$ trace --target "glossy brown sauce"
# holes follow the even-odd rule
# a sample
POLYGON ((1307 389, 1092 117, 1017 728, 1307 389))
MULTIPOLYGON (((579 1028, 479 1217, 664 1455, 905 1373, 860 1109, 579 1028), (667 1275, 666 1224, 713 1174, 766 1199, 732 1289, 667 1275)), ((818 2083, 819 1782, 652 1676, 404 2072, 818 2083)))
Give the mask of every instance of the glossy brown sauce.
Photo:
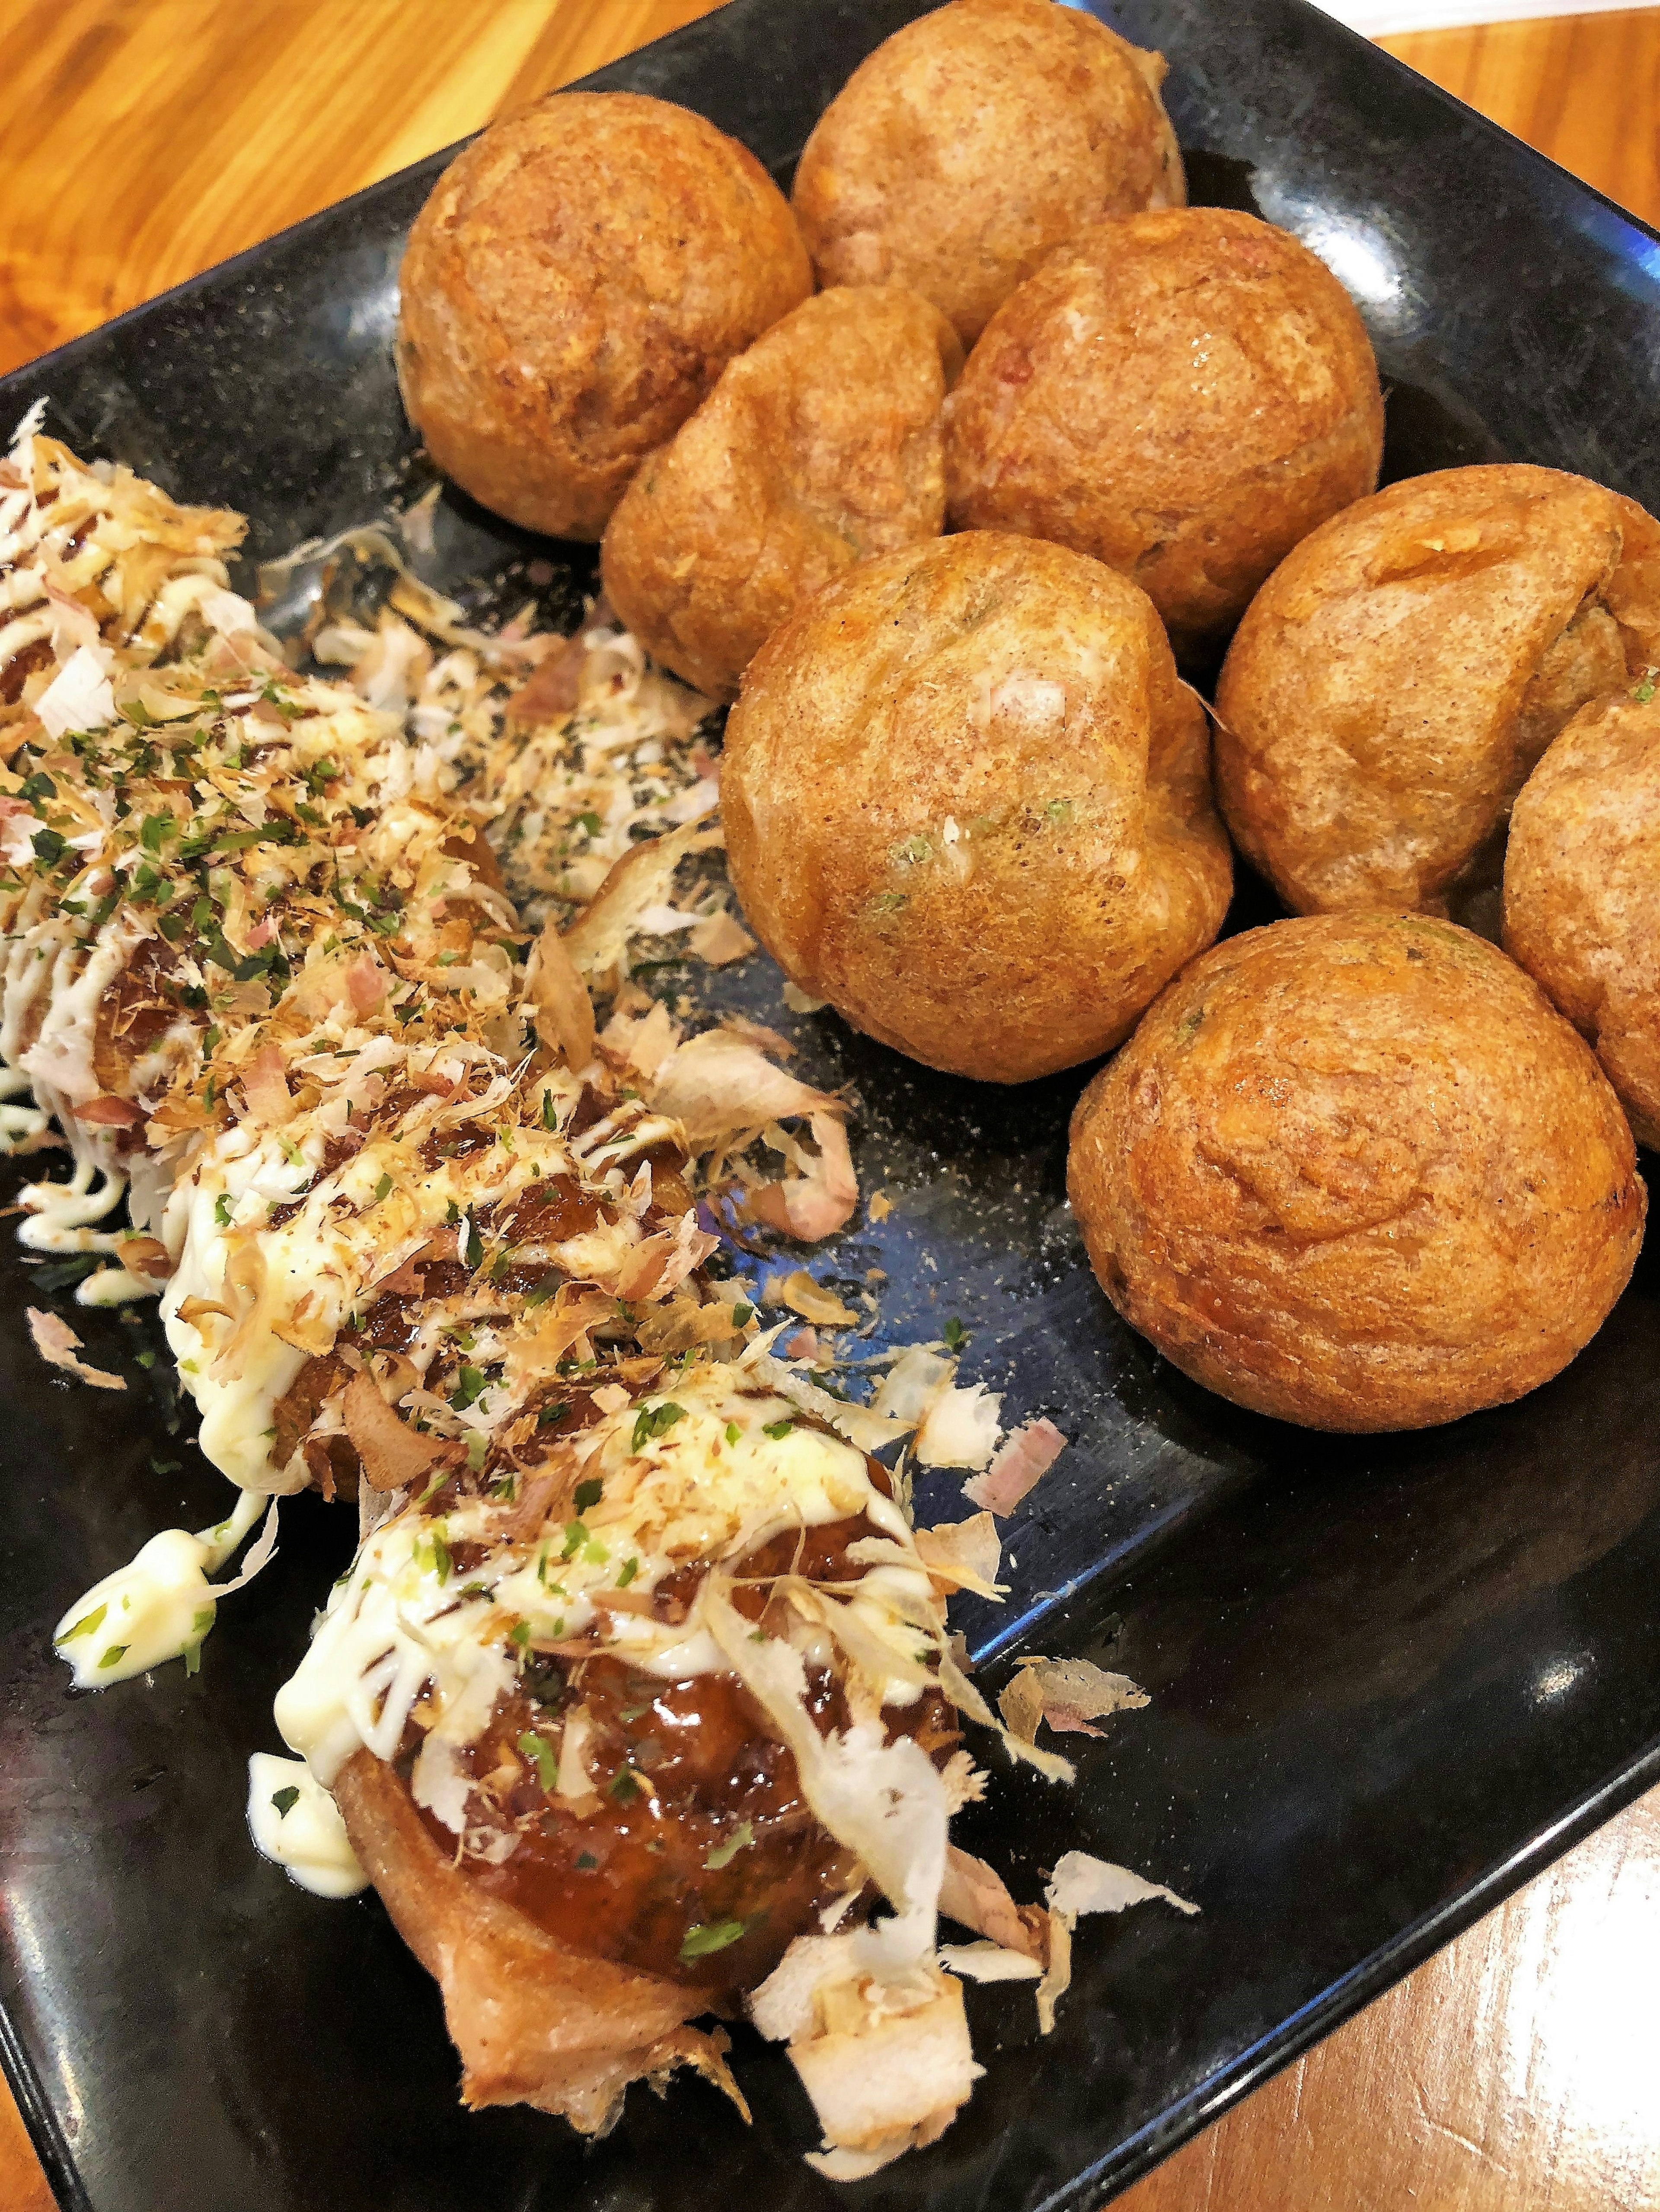
MULTIPOLYGON (((818 1930, 817 1914, 850 1885, 852 1860, 814 1817, 802 1794, 794 1760, 751 1694, 731 1675, 714 1673, 668 1685, 609 1656, 534 1660, 521 1691, 503 1704, 467 1760, 481 1786, 469 1802, 469 1820, 520 1834, 512 1856, 495 1867, 471 1855, 463 1863, 471 1878, 571 1947, 706 1990, 717 2003, 765 1978, 795 1936, 818 1930), (551 1780, 568 1713, 585 1704, 592 1723, 585 1761, 599 1802, 584 1818, 544 1790, 534 1753, 520 1748, 522 1734, 545 1742, 551 1780), (698 1929, 729 1933, 736 1923, 743 1933, 700 1956, 698 1929), (708 1863, 737 1843, 726 1864, 708 1863)), ((873 1528, 863 1516, 775 1540, 745 1562, 733 1601, 749 1618, 760 1620, 771 1601, 767 1577, 792 1570, 823 1580, 856 1579, 865 1570, 846 1559, 848 1544, 873 1528)), ((941 1760, 959 1741, 954 1712, 938 1692, 927 1692, 910 1706, 887 1709, 889 1737, 908 1733, 941 1760)), ((848 1716, 839 1681, 824 1667, 808 1668, 808 1710, 822 1733, 847 1726, 848 1716)), ((657 1586, 653 1609, 660 1619, 681 1620, 705 1569, 700 1565, 657 1586)), ((437 1843, 452 1852, 455 1838, 423 1814, 437 1843)))
POLYGON ((124 1096, 136 1063, 155 1046, 179 1015, 179 1006, 165 992, 163 977, 175 955, 163 939, 151 939, 140 945, 110 988, 102 994, 96 1011, 93 1051, 94 1071, 105 1091, 124 1096))
POLYGON ((53 665, 55 656, 50 639, 39 639, 21 648, 0 671, 0 704, 10 705, 19 700, 28 676, 53 665))

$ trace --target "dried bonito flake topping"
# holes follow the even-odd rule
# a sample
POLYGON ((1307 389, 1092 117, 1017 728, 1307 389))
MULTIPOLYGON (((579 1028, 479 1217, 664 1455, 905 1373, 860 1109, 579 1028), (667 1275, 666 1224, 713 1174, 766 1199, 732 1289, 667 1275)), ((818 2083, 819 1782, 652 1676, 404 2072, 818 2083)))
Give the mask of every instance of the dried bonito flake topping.
MULTIPOLYGON (((745 2107, 707 2014, 742 2007, 783 2041, 820 2115, 823 2173, 854 2179, 943 2131, 977 2077, 958 1978, 1035 1978, 1046 2021, 1067 1972, 1073 1918, 1154 1891, 1120 1870, 1059 1868, 1049 1911, 1017 1905, 994 1872, 949 1844, 950 1819, 988 1785, 960 1735, 965 1721, 1000 1729, 946 1629, 948 1597, 1001 1598, 997 1524, 1061 1445, 1043 1421, 1001 1443, 999 1397, 957 1376, 964 1331, 867 1360, 835 1333, 873 1328, 875 1304, 778 1259, 764 1291, 806 1325, 762 1334, 752 1283, 720 1274, 722 1238, 757 1255, 842 1230, 858 1207, 848 1101, 789 1073, 790 1041, 738 1016, 709 1029, 640 988, 657 966, 749 954, 722 876, 708 702, 654 669, 602 604, 573 640, 536 634, 526 611, 491 635, 417 577, 405 552, 430 548, 431 504, 261 572, 337 680, 296 672, 228 579, 240 518, 189 507, 42 436, 37 413, 0 469, 0 1018, 4 1077, 0 1138, 19 1151, 65 1136, 72 1174, 21 1191, 24 1244, 76 1271, 88 1304, 155 1294, 206 1454, 241 1493, 217 1527, 163 1532, 63 1617, 58 1646, 89 1686, 198 1654, 219 1604, 274 1556, 279 1495, 307 1486, 357 1499, 361 1546, 277 1707, 294 1759, 255 1756, 248 1814, 259 1848, 324 1895, 372 1882, 441 1986, 469 2105, 526 2100, 603 2132, 630 2083, 693 2065, 745 2107), (913 1531, 911 1466, 964 1468, 991 1488, 969 1521, 913 1531), (330 607, 331 574, 377 564, 395 580, 372 626, 330 607), (858 1364, 881 1372, 868 1404, 829 1379, 858 1364), (240 1576, 217 1575, 265 1516, 240 1576), (942 1915, 975 1939, 939 1947, 942 1915), (897 1473, 869 1455, 905 1443, 897 1473)), ((96 1387, 115 1388, 60 1316, 29 1310, 43 1356, 96 1387)), ((1110 1706, 1071 1676, 1040 1717, 1085 1729, 1110 1706)), ((1032 1722, 1000 1730, 1011 1755, 1068 1781, 1032 1722)))
POLYGON ((1009 1732, 1026 1743, 1034 1743, 1040 1722, 1057 1733, 1071 1732, 1098 1737, 1106 1732, 1091 1723, 1116 1711, 1143 1709, 1151 1700, 1127 1675, 1109 1672, 1086 1660, 1025 1655, 1016 1662, 1019 1669, 1000 1695, 998 1706, 1009 1732))
POLYGON ((61 1316, 33 1307, 27 1309, 27 1318, 34 1347, 48 1364, 61 1369, 101 1389, 125 1390, 125 1379, 86 1362, 79 1357, 82 1340, 61 1316))
POLYGON ((1039 1418, 1010 1432, 983 1472, 964 1486, 964 1494, 970 1503, 1004 1517, 1012 1513, 1065 1448, 1067 1440, 1048 1418, 1039 1418))

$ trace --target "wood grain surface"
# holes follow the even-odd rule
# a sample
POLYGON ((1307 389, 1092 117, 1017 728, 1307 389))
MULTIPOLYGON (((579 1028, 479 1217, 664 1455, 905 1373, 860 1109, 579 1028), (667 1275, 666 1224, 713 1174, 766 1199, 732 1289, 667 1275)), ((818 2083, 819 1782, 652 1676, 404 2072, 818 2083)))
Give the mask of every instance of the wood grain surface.
MULTIPOLYGON (((705 12, 705 0, 6 0, 0 7, 0 370, 24 361, 531 99, 705 12)), ((1660 1791, 1616 1820, 1313 2051, 1234 2109, 1119 2201, 1125 2212, 1633 2212, 1660 2204, 1660 1791)), ((1660 9, 1392 38, 1389 50, 1647 219, 1660 220, 1660 9)), ((52 2199, 9 2100, 0 2093, 0 2212, 49 2212, 52 2199)))

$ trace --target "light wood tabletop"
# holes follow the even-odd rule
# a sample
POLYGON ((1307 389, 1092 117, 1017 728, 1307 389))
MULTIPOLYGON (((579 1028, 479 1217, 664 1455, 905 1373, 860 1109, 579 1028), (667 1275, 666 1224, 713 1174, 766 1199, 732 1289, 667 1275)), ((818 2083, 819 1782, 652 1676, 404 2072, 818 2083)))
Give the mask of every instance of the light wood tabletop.
MULTIPOLYGON (((0 370, 15 365, 523 103, 705 12, 708 0, 9 0, 0 14, 0 370)), ((1313 2051, 1245 2100, 1119 2202, 1126 2212, 1627 2212, 1660 2204, 1660 1790, 1612 1822, 1313 2051)), ((1660 8, 1390 39, 1389 50, 1651 222, 1660 218, 1660 8)), ((0 2212, 46 2212, 52 2200, 10 2100, 0 2090, 0 2212)))

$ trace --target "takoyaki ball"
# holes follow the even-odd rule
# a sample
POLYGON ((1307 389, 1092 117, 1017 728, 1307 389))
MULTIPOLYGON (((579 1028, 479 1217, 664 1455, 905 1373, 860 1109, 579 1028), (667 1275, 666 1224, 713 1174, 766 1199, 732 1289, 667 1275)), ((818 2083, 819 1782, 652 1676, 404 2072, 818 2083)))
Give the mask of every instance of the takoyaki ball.
POLYGON ((1639 1249, 1646 1200, 1620 1103, 1586 1044, 1523 972, 1488 942, 1442 920, 1374 913, 1291 920, 1231 939, 1192 964, 1152 1008, 1128 1046, 1086 1090, 1073 1115, 1067 1187, 1098 1279, 1117 1310, 1187 1375, 1237 1404, 1313 1428, 1358 1431, 1417 1429, 1518 1398, 1554 1376, 1591 1339, 1623 1289, 1639 1249))
POLYGON ((1503 838, 1512 801, 1546 747, 1584 703, 1627 683, 1660 653, 1660 528, 1633 502, 1576 476, 1516 463, 1450 470, 1397 483, 1337 516, 1295 549, 1256 596, 1231 647, 1217 691, 1219 797, 1237 845, 1298 912, 1389 906, 1453 914, 1495 934, 1503 838))
POLYGON ((1355 308, 1336 278, 1295 239, 1243 212, 1201 207, 1148 213, 1092 226, 1058 249, 993 317, 946 408, 947 501, 952 523, 1048 538, 1107 562, 1146 590, 1182 657, 1200 658, 1220 646, 1265 577, 1304 536, 1376 485, 1382 450, 1383 410, 1373 350, 1355 308))
POLYGON ((727 363, 812 290, 812 268, 787 203, 756 157, 699 115, 647 95, 560 92, 494 125, 444 172, 414 223, 403 264, 397 364, 405 408, 438 465, 475 499, 516 524, 557 536, 596 540, 639 461, 672 434, 709 392, 727 363))
POLYGON ((804 605, 752 660, 727 727, 721 801, 733 878, 751 926, 795 985, 832 1005, 855 1027, 933 1066, 993 1081, 1015 1083, 1087 1060, 1119 1042, 1167 979, 1217 933, 1231 895, 1231 859, 1210 797, 1207 732, 1200 703, 1181 684, 1151 602, 1122 578, 1069 550, 1012 537, 972 532, 879 556, 853 569, 804 605))
POLYGON ((832 289, 805 301, 725 369, 713 393, 671 441, 640 469, 613 514, 603 542, 603 578, 612 606, 651 653, 699 690, 730 699, 752 654, 801 600, 862 557, 939 536, 945 512, 940 410, 946 390, 961 368, 961 349, 948 321, 920 295, 898 286, 832 289))
POLYGON ((1099 218, 1183 203, 1185 188, 1179 149, 1158 94, 1166 72, 1163 56, 1135 48, 1086 13, 1046 0, 955 0, 897 31, 864 62, 823 116, 804 149, 793 189, 794 207, 824 285, 902 283, 921 291, 950 317, 965 346, 972 344, 997 307, 1055 245, 1099 218))
POLYGON ((1549 747, 1516 801, 1504 868, 1505 946, 1592 1043, 1640 1142, 1660 1150, 1660 706, 1651 674, 1634 689, 1583 709, 1549 747))

